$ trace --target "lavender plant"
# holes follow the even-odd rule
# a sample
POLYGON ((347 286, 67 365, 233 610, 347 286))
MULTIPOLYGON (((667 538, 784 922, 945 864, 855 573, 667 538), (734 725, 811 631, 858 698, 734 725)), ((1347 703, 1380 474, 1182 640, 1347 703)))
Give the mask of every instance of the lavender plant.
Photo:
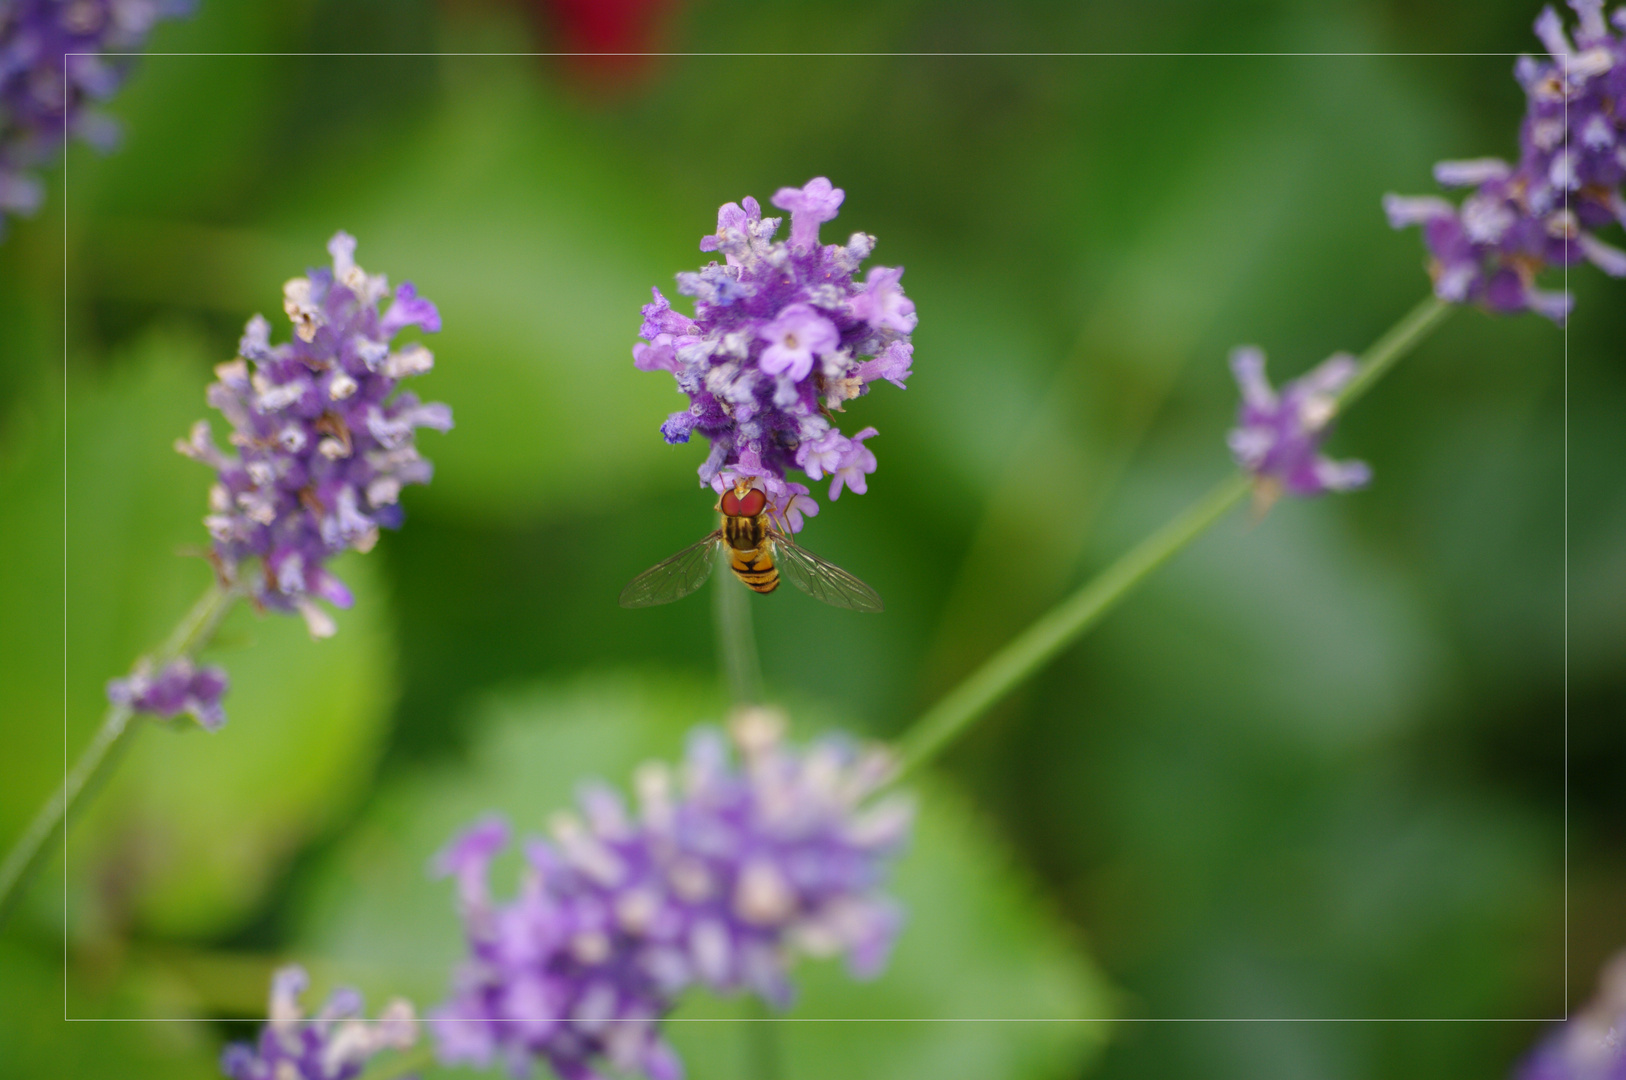
POLYGON ((508 827, 498 818, 476 823, 436 858, 436 870, 455 879, 469 946, 450 1001, 430 1014, 441 1061, 485 1066, 499 1060, 518 1076, 540 1059, 562 1077, 597 1077, 602 1066, 664 1080, 682 1076, 681 1061, 660 1034, 659 1021, 691 987, 723 994, 747 992, 783 1009, 794 995, 788 967, 797 955, 843 955, 856 978, 878 974, 900 924, 900 910, 882 891, 888 863, 908 838, 911 810, 900 796, 868 801, 890 770, 886 756, 828 736, 801 750, 785 743, 783 718, 766 708, 745 708, 730 725, 734 749, 716 729, 697 728, 679 769, 652 762, 637 772, 637 813, 610 787, 594 783, 582 789, 579 814, 561 814, 552 821, 553 841, 528 841, 519 896, 504 905, 493 902, 488 884, 488 864, 508 843, 508 827))
POLYGON ((1335 462, 1318 453, 1336 409, 1336 394, 1354 378, 1358 362, 1346 354, 1335 355, 1302 377, 1285 385, 1279 394, 1270 386, 1264 375, 1265 359, 1262 350, 1242 346, 1231 353, 1231 366, 1242 395, 1238 424, 1228 435, 1227 442, 1238 465, 1254 475, 1266 501, 1283 492, 1301 496, 1356 489, 1370 482, 1370 470, 1363 462, 1335 462))
POLYGON ((118 124, 91 107, 113 96, 130 68, 128 59, 115 54, 140 49, 152 27, 162 20, 189 14, 195 5, 188 0, 0 0, 0 237, 4 232, 6 215, 30 215, 40 206, 44 188, 31 172, 53 160, 71 134, 102 151, 112 150, 121 136, 118 124))
MULTIPOLYGON (((1621 186, 1626 177, 1626 119, 1618 105, 1626 95, 1626 36, 1610 31, 1602 0, 1569 0, 1579 19, 1573 44, 1554 8, 1544 8, 1534 27, 1551 59, 1520 58, 1514 71, 1529 100, 1519 137, 1520 155, 1516 165, 1497 158, 1439 162, 1434 177, 1442 186, 1475 188, 1458 207, 1441 198, 1386 196, 1383 204, 1394 228, 1421 225, 1431 258, 1429 267, 1437 297, 1451 303, 1474 303, 1496 312, 1535 311, 1562 324, 1574 305, 1569 292, 1539 288, 1536 277, 1546 268, 1590 261, 1612 276, 1626 276, 1626 253, 1598 239, 1597 232, 1626 218, 1621 186)), ((1626 31, 1626 9, 1616 9, 1611 20, 1626 31)))
POLYGON ((433 469, 413 443, 416 428, 451 429, 451 411, 442 403, 423 404, 409 391, 396 392, 400 380, 432 369, 433 354, 417 341, 395 348, 392 339, 409 326, 436 333, 441 323, 436 307, 403 281, 382 315, 377 306, 390 292, 385 275, 369 275, 354 263, 355 238, 340 231, 328 244, 333 264, 284 284, 284 309, 295 328, 291 341, 272 347, 268 320, 256 314, 239 342, 239 358, 218 367, 207 399, 232 425, 229 455, 216 447, 208 421, 200 420, 176 450, 217 470, 205 524, 213 540, 214 561, 223 585, 250 598, 259 608, 301 613, 313 637, 331 636, 337 627, 316 599, 344 609, 354 602, 349 590, 325 566, 331 558, 347 550, 369 551, 382 528, 398 528, 403 517, 398 498, 404 485, 428 483, 433 469))
POLYGON ((862 286, 853 277, 875 246, 875 237, 855 232, 845 245, 820 245, 819 226, 835 218, 846 193, 819 176, 800 188, 781 188, 771 202, 792 215, 789 239, 774 242, 782 218, 765 218, 753 197, 720 208, 716 233, 701 239, 701 251, 722 251, 725 262, 678 275, 678 293, 694 297, 694 319, 673 310, 658 288, 643 310, 642 342, 632 348, 637 369, 671 371, 690 408, 673 413, 660 428, 668 444, 686 443, 696 431, 708 439, 711 451, 699 468, 700 481, 721 494, 742 478, 760 483, 775 517, 794 533, 819 509, 807 486, 786 478, 794 467, 815 482, 830 478, 829 499, 836 500, 844 487, 863 495, 877 460, 864 442, 878 433, 869 426, 848 437, 836 426, 834 414, 880 379, 902 388, 911 371, 916 310, 901 288, 902 268, 871 267, 862 286))
MULTIPOLYGON (((791 1000, 790 963, 800 955, 844 955, 858 977, 880 970, 901 918, 884 891, 885 869, 907 839, 907 804, 876 797, 960 736, 987 708, 1087 630, 1140 583, 1254 491, 1305 496, 1358 489, 1372 478, 1365 465, 1322 454, 1337 416, 1461 304, 1566 318, 1571 299, 1537 286, 1540 271, 1588 259, 1612 274, 1626 274, 1626 257, 1594 234, 1625 214, 1619 189, 1626 167, 1621 116, 1626 59, 1596 0, 1572 0, 1581 22, 1573 46, 1551 8, 1536 23, 1552 61, 1521 60, 1517 72, 1530 97, 1519 163, 1442 163, 1440 182, 1478 185, 1459 208, 1439 199, 1384 199, 1391 223, 1424 225, 1434 292, 1359 358, 1339 354, 1277 391, 1265 379, 1263 353, 1244 347, 1231 356, 1242 399, 1228 443, 1239 470, 1025 631, 929 710, 900 740, 897 756, 864 754, 836 737, 793 749, 775 715, 759 706, 746 594, 724 576, 717 591, 720 647, 740 709, 730 734, 697 731, 680 768, 651 766, 638 773, 636 813, 609 787, 584 788, 578 813, 556 818, 551 841, 528 841, 518 895, 498 902, 489 885, 490 864, 509 844, 509 828, 495 817, 476 823, 435 858, 436 871, 455 880, 468 947, 448 1001, 430 1016, 439 1059, 524 1072, 540 1061, 568 1080, 595 1078, 605 1068, 670 1080, 683 1070, 659 1023, 688 990, 750 994, 780 1008, 791 1000)), ((386 284, 353 266, 353 240, 341 233, 330 246, 335 265, 285 288, 295 340, 273 348, 265 320, 251 321, 237 360, 220 368, 210 399, 233 424, 232 453, 221 452, 203 424, 181 448, 218 471, 208 521, 221 583, 175 643, 112 688, 115 740, 134 710, 219 722, 223 676, 192 664, 228 599, 246 597, 264 609, 300 613, 316 637, 334 630, 318 600, 344 607, 351 597, 326 566, 337 552, 372 547, 380 529, 398 526, 400 488, 430 478, 412 443, 416 427, 449 428, 449 411, 394 392, 397 379, 429 368, 428 351, 391 342, 406 325, 438 330, 436 310, 404 284, 381 315, 386 284)), ((792 215, 788 240, 752 199, 724 206, 702 250, 723 252, 725 261, 679 277, 679 292, 696 300, 693 318, 677 313, 657 289, 632 354, 640 370, 669 370, 691 403, 661 426, 668 443, 686 442, 697 430, 711 442, 699 479, 721 493, 740 480, 758 482, 791 532, 818 506, 790 471, 862 493, 876 460, 864 444, 875 429, 844 435, 833 416, 880 378, 902 386, 910 371, 915 310, 900 288, 901 269, 873 268, 862 286, 853 279, 874 238, 820 246, 818 226, 834 217, 844 194, 821 177, 771 200, 792 215)), ((222 1065, 233 1078, 354 1075, 368 1056, 405 1036, 345 1034, 360 1002, 345 996, 309 1022, 296 1007, 303 976, 285 971, 273 991, 272 1024, 257 1046, 230 1049, 222 1065)), ((1614 976, 1602 1002, 1526 1064, 1529 1080, 1619 1077, 1614 1021, 1622 1006, 1614 976)))
POLYGON ((216 445, 208 421, 199 421, 175 449, 217 470, 204 523, 210 534, 216 580, 163 646, 137 661, 130 675, 108 683, 109 710, 97 735, 0 866, 0 918, 73 804, 111 760, 110 753, 137 729, 130 721, 141 714, 166 720, 186 712, 211 731, 226 722, 222 699, 229 681, 220 668, 195 666, 195 655, 209 643, 220 621, 237 600, 247 600, 259 611, 299 613, 314 638, 332 635, 337 624, 316 600, 347 608, 354 598, 326 564, 345 550, 369 551, 383 528, 398 528, 403 518, 398 496, 405 485, 428 483, 433 471, 414 446, 417 428, 450 429, 451 410, 397 389, 402 379, 431 370, 434 357, 421 343, 394 340, 408 327, 439 331, 439 310, 405 281, 391 295, 386 277, 367 273, 354 263, 355 238, 339 231, 327 245, 333 264, 286 282, 283 307, 293 327, 290 341, 272 346, 269 321, 257 314, 247 324, 236 359, 218 366, 207 397, 231 425, 227 452, 216 445))

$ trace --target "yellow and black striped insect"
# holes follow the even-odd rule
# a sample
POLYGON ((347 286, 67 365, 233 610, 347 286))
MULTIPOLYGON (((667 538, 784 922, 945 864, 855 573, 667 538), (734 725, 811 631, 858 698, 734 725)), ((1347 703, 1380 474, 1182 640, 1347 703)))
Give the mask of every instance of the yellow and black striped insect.
POLYGON ((635 608, 669 603, 696 591, 709 577, 719 556, 726 558, 729 569, 750 588, 762 594, 774 591, 783 577, 814 598, 831 605, 866 612, 880 612, 884 607, 878 594, 862 581, 797 545, 775 520, 764 492, 741 479, 732 490, 725 491, 715 508, 722 514, 721 528, 634 578, 621 593, 619 601, 622 607, 635 608))

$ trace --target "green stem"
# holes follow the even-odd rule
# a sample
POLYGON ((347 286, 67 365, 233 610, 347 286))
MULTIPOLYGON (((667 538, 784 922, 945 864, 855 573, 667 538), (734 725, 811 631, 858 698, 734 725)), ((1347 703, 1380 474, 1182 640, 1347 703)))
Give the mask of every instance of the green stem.
MULTIPOLYGON (((1123 597, 1227 514, 1252 489, 1252 475, 1240 473, 1222 482, 1196 503, 1123 556, 1017 636, 935 704, 899 739, 896 781, 939 754, 997 702, 1092 627, 1123 597)), ((1454 308, 1432 296, 1414 308, 1365 352, 1356 374, 1337 399, 1340 410, 1354 401, 1443 321, 1454 308)))
MULTIPOLYGON (((29 881, 43 863, 59 830, 66 828, 70 813, 93 795, 123 755, 140 724, 133 723, 137 716, 128 706, 111 705, 93 739, 66 774, 62 785, 46 802, 0 864, 0 925, 12 913, 29 881)), ((209 642, 236 593, 212 584, 162 645, 149 659, 156 670, 182 656, 189 657, 209 642)))
POLYGON ((719 660, 732 702, 736 705, 760 704, 762 698, 762 678, 754 634, 750 604, 750 593, 726 567, 726 555, 718 554, 720 565, 714 573, 713 611, 719 660))
POLYGON ((1251 476, 1238 474, 1226 479, 1196 504, 1137 546, 1019 635, 935 704, 899 741, 898 778, 935 756, 974 722, 982 713, 1098 621, 1116 602, 1233 508, 1251 489, 1251 476))
POLYGON ((749 1014, 743 1021, 747 1040, 747 1075, 757 1080, 778 1080, 781 1075, 779 1042, 777 1035, 776 1019, 765 1002, 753 997, 748 1010, 749 1014))
POLYGON ((1431 295, 1415 307, 1372 345, 1363 356, 1356 375, 1339 394, 1337 403, 1340 410, 1346 408, 1370 389, 1394 364, 1431 333, 1456 307, 1431 295))
MULTIPOLYGON (((736 707, 762 704, 762 678, 752 619, 750 591, 729 572, 725 554, 720 552, 717 557, 720 564, 714 572, 714 620, 719 660, 732 703, 736 707)), ((778 1040, 771 1013, 764 1002, 752 998, 742 1025, 745 1042, 746 1074, 754 1080, 777 1080, 780 1074, 778 1040)))

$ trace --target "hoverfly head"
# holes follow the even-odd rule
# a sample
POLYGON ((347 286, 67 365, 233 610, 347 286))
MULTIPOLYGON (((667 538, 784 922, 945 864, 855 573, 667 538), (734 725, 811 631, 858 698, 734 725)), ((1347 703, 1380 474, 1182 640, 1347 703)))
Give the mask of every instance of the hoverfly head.
POLYGON ((761 489, 752 486, 752 480, 742 478, 735 481, 734 489, 724 492, 719 507, 723 514, 732 517, 754 517, 762 513, 766 506, 767 500, 766 495, 761 489))

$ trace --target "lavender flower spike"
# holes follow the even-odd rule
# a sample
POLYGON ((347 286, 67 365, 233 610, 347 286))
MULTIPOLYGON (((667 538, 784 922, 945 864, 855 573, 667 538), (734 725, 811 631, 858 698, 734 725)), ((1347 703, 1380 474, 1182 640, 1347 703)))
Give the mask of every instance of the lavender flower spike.
POLYGON ((1626 953, 1614 959, 1601 975, 1598 996, 1585 1009, 1574 1015, 1556 1032, 1539 1046, 1516 1070, 1516 1080, 1626 1080, 1626 953))
POLYGON ((834 413, 880 378, 902 388, 911 368, 916 310, 901 288, 902 268, 872 267, 861 286, 853 276, 874 247, 874 237, 856 232, 845 245, 819 245, 819 227, 836 216, 845 193, 820 176, 801 188, 780 188, 771 202, 792 215, 789 241, 774 242, 781 218, 763 218, 758 202, 750 197, 719 209, 717 233, 701 239, 701 251, 722 253, 726 262, 678 276, 678 292, 695 298, 695 318, 676 313, 658 289, 643 310, 642 342, 632 348, 637 369, 670 371, 691 405, 669 417, 660 430, 668 443, 684 443, 697 431, 709 440, 712 450, 699 470, 701 482, 722 493, 741 477, 766 490, 777 523, 794 533, 818 508, 805 485, 787 479, 791 469, 801 469, 814 482, 831 475, 833 500, 844 486, 861 494, 876 463, 873 453, 835 427, 834 413))
POLYGON ((403 519, 398 497, 404 485, 428 483, 433 469, 413 445, 415 428, 449 430, 453 422, 447 405, 422 403, 410 392, 395 393, 399 380, 431 370, 433 355, 416 341, 396 345, 394 336, 410 325, 431 333, 440 330, 438 309, 403 282, 381 316, 378 305, 390 292, 385 276, 368 274, 354 263, 355 238, 339 231, 328 245, 333 269, 319 268, 284 285, 284 309, 293 325, 292 341, 270 345, 271 325, 260 315, 250 320, 239 345, 240 359, 219 365, 207 398, 231 423, 230 454, 217 448, 207 421, 199 421, 176 450, 217 470, 205 524, 212 535, 215 560, 224 583, 245 589, 263 608, 302 613, 314 637, 332 635, 334 620, 314 602, 319 598, 342 609, 353 603, 350 592, 325 566, 329 559, 347 549, 370 550, 382 528, 397 528, 403 519), (249 560, 258 563, 254 574, 241 573, 249 560))
POLYGON ((106 695, 114 704, 125 705, 135 711, 169 719, 181 713, 191 714, 206 730, 214 731, 224 725, 226 717, 221 702, 229 684, 226 672, 218 667, 196 667, 185 657, 173 661, 154 674, 148 661, 143 661, 129 677, 109 681, 106 695))
POLYGON ((113 121, 90 110, 87 103, 108 99, 122 82, 128 66, 125 58, 101 55, 139 49, 153 26, 162 19, 189 14, 194 4, 186 0, 0 0, 0 232, 3 236, 6 214, 32 214, 43 198, 42 186, 28 171, 50 162, 60 150, 67 134, 82 138, 101 149, 110 149, 118 141, 119 129, 113 121))
POLYGON ((853 974, 864 978, 880 971, 901 921, 897 907, 881 893, 887 864, 908 837, 911 809, 898 799, 863 805, 888 773, 889 761, 832 738, 801 751, 783 744, 783 719, 768 710, 750 709, 735 717, 732 750, 721 732, 703 728, 692 734, 682 767, 648 764, 636 774, 637 813, 611 788, 591 784, 580 793, 580 813, 555 817, 552 841, 532 841, 526 848, 527 871, 517 898, 506 904, 491 903, 485 869, 506 835, 490 820, 478 824, 437 859, 439 869, 456 876, 472 954, 456 977, 452 1000, 430 1016, 442 1062, 485 1065, 499 1058, 520 1076, 536 1058, 546 1060, 562 1077, 589 1080, 605 1065, 660 1080, 681 1078, 682 1064, 661 1036, 658 1023, 685 989, 699 985, 719 993, 752 992, 781 1007, 793 995, 787 967, 794 956, 845 954, 853 974))
POLYGON ((1279 393, 1272 389, 1264 374, 1265 356, 1258 348, 1241 347, 1231 353, 1231 366, 1242 393, 1237 427, 1230 431, 1226 440, 1238 464, 1255 475, 1262 489, 1303 496, 1360 488, 1370 481, 1370 469, 1359 461, 1335 462, 1319 454, 1320 445, 1328 434, 1336 412, 1336 394, 1357 372, 1356 360, 1345 354, 1335 355, 1305 375, 1283 386, 1279 393))
POLYGON ((385 1049, 405 1049, 416 1043, 417 1025, 411 1004, 399 998, 391 1002, 375 1022, 358 1018, 363 1010, 361 994, 344 988, 334 992, 319 1014, 306 1019, 297 1000, 309 984, 305 971, 296 965, 280 969, 273 977, 269 1021, 255 1044, 233 1043, 222 1053, 221 1070, 231 1080, 353 1080, 361 1074, 370 1058, 385 1049))
MULTIPOLYGON (((1621 191, 1626 175, 1626 116, 1619 104, 1626 96, 1626 33, 1611 33, 1600 0, 1569 0, 1580 19, 1573 44, 1553 7, 1544 8, 1534 28, 1552 58, 1550 62, 1521 56, 1514 71, 1528 98, 1517 165, 1490 158, 1438 163, 1434 176, 1442 186, 1475 188, 1459 207, 1441 198, 1385 196, 1384 207, 1392 227, 1422 226, 1437 297, 1453 303, 1476 303, 1495 312, 1536 311, 1562 324, 1574 303, 1567 292, 1539 289, 1535 280, 1543 269, 1589 260, 1611 276, 1626 276, 1626 254, 1595 235, 1615 222, 1626 224, 1626 202, 1621 191)), ((1626 32, 1626 8, 1611 16, 1616 27, 1626 32)))

